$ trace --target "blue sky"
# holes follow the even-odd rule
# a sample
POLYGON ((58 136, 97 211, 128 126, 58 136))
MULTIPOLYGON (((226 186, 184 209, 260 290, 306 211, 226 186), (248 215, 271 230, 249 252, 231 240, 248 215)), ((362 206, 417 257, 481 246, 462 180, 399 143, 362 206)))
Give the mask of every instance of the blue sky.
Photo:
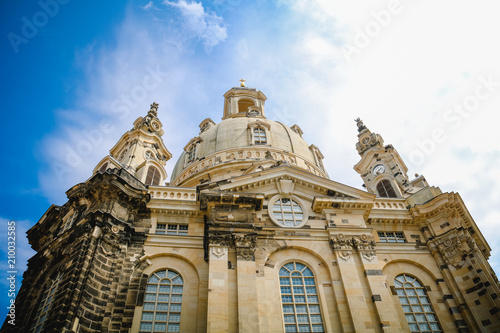
MULTIPOLYGON (((165 129, 164 142, 174 156, 165 169, 170 172, 184 145, 197 134, 198 124, 208 116, 218 123, 222 114, 223 94, 242 78, 267 95, 266 112, 268 117, 290 125, 299 124, 308 143, 318 145, 325 156, 325 164, 332 179, 359 188, 362 182, 352 167, 359 159, 354 147, 357 132, 353 119, 360 116, 368 127, 396 147, 409 166, 409 174, 424 174, 431 185, 460 193, 493 250, 490 263, 500 272, 500 191, 498 135, 500 100, 500 48, 497 35, 500 25, 496 17, 496 4, 489 1, 364 1, 354 2, 322 0, 256 1, 231 0, 195 1, 182 0, 160 1, 6 1, 0 3, 3 110, 1 172, 5 175, 1 193, 0 223, 13 219, 18 223, 18 260, 20 272, 27 258, 33 254, 23 237, 25 231, 37 221, 51 204, 65 204, 65 190, 89 177, 93 168, 138 116, 144 116, 153 100, 160 104, 159 114, 165 129)), ((1 297, 1 310, 6 299, 1 297)))

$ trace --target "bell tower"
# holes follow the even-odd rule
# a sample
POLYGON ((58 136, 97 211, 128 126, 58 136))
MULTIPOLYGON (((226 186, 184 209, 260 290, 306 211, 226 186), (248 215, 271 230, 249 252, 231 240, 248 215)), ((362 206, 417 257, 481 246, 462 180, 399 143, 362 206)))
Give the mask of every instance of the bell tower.
POLYGON ((109 168, 123 168, 147 185, 161 185, 168 176, 164 168, 167 162, 172 156, 164 144, 162 137, 164 133, 161 122, 157 116, 158 108, 159 104, 155 103, 150 105, 150 109, 145 117, 138 117, 133 124, 133 128, 124 134, 111 150, 109 155, 99 162, 95 168, 94 173, 98 171, 103 172, 109 168))
POLYGON ((361 119, 355 119, 358 129, 358 141, 356 144, 356 148, 362 159, 353 167, 361 176, 368 192, 376 194, 381 197, 398 198, 405 198, 415 192, 415 187, 421 188, 427 186, 425 179, 421 176, 410 183, 407 173, 408 169, 398 152, 392 145, 384 145, 384 141, 381 135, 372 132, 366 127, 361 119))

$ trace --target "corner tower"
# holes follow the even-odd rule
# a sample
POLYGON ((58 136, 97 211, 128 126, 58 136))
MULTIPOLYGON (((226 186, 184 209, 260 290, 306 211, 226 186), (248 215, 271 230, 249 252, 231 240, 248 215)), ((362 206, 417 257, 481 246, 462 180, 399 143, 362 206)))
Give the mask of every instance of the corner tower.
POLYGON ((147 185, 160 185, 166 180, 167 174, 164 168, 167 161, 173 156, 166 147, 162 139, 164 132, 162 128, 162 124, 157 115, 159 105, 156 103, 150 104, 150 109, 145 117, 140 117, 135 120, 133 124, 133 128, 125 133, 110 151, 110 155, 107 156, 98 163, 93 172, 104 171, 109 168, 123 168, 133 175, 139 180, 147 185))
POLYGON ((385 145, 381 134, 373 133, 366 127, 361 119, 355 119, 358 129, 358 141, 355 146, 362 159, 353 167, 361 176, 368 192, 375 194, 381 197, 400 198, 405 198, 423 188, 429 186, 423 176, 419 176, 411 182, 407 174, 408 168, 395 148, 391 144, 385 145))

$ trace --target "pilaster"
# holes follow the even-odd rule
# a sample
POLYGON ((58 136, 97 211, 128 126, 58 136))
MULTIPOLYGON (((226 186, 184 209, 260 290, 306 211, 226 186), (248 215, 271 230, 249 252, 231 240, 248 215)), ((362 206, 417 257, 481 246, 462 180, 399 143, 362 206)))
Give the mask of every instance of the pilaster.
POLYGON ((221 242, 209 245, 209 267, 208 290, 207 332, 228 332, 228 247, 228 243, 223 241, 221 242))

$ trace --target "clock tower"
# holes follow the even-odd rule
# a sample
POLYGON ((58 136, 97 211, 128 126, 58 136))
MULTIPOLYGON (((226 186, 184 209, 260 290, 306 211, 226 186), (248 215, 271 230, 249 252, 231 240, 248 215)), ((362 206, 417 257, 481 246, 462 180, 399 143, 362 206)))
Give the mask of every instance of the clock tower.
POLYGON ((362 159, 353 167, 361 176, 368 192, 373 193, 381 197, 398 198, 406 198, 420 189, 429 186, 423 176, 419 176, 415 179, 410 181, 407 174, 408 169, 403 160, 395 148, 389 144, 384 146, 384 141, 380 134, 373 133, 366 127, 361 119, 355 119, 358 129, 358 141, 356 144, 356 148, 362 159))

